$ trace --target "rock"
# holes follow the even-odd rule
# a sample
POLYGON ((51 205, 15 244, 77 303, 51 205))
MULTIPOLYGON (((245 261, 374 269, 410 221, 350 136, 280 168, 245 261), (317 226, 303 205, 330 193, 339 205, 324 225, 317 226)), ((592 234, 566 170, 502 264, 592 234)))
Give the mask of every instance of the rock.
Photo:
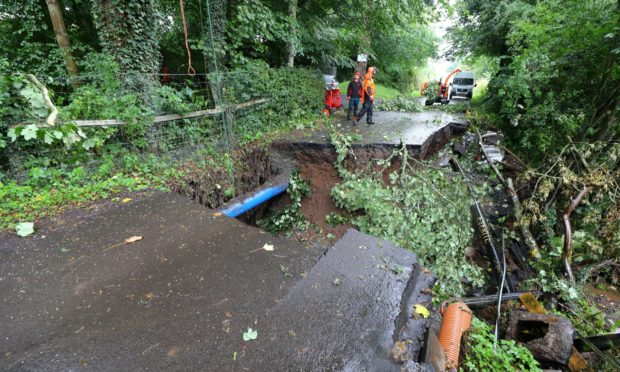
POLYGON ((565 364, 567 363, 572 351, 574 327, 568 319, 554 315, 544 314, 537 314, 520 311, 513 311, 511 314, 507 331, 507 338, 512 339, 523 345, 530 350, 536 359, 545 362, 565 364))
POLYGON ((446 357, 444 350, 439 341, 437 336, 434 332, 429 330, 427 341, 426 354, 423 361, 433 366, 436 371, 440 371, 444 370, 447 362, 446 357))
POLYGON ((493 145, 497 146, 500 142, 500 138, 497 132, 488 131, 483 135, 482 136, 482 140, 484 144, 493 145))
POLYGON ((483 145, 484 151, 485 153, 491 161, 496 162, 501 162, 504 158, 504 154, 502 150, 497 146, 493 145, 483 145))
POLYGON ((465 122, 453 122, 449 124, 452 130, 452 133, 458 135, 466 132, 469 126, 469 124, 465 122))
POLYGON ((460 157, 464 156, 466 153, 466 147, 463 143, 457 142, 458 143, 454 143, 452 147, 453 153, 459 156, 460 157))
POLYGON ((406 341, 396 341, 389 353, 390 358, 394 361, 398 363, 405 363, 409 358, 408 354, 408 350, 406 341))
POLYGON ((449 165, 450 160, 450 156, 443 156, 433 161, 432 165, 433 167, 438 169, 443 168, 449 165))

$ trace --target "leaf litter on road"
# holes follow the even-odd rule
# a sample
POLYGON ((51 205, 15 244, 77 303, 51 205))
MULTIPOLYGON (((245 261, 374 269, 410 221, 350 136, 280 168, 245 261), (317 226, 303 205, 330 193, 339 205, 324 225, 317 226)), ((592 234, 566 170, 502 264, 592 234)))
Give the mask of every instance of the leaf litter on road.
POLYGON ((243 340, 246 341, 254 340, 256 339, 258 335, 258 331, 256 330, 251 329, 253 328, 248 327, 247 331, 243 333, 243 340))
POLYGON ((32 222, 21 222, 16 225, 15 228, 17 235, 21 237, 26 237, 34 233, 34 223, 32 222))
POLYGON ((269 252, 271 252, 275 249, 273 244, 267 244, 267 243, 262 246, 264 247, 258 248, 249 252, 249 253, 253 253, 262 250, 269 252))
POLYGON ((125 244, 131 244, 141 240, 144 238, 141 236, 131 236, 123 241, 123 242, 115 244, 104 249, 103 251, 107 251, 111 249, 119 246, 125 244))

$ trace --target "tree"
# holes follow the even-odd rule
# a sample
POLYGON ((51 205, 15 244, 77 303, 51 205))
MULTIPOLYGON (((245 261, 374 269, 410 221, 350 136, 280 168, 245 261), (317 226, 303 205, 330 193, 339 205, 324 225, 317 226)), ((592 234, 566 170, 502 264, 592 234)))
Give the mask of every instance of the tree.
POLYGON ((65 23, 58 1, 54 0, 46 0, 47 6, 54 30, 58 45, 64 52, 66 66, 69 76, 73 78, 72 83, 73 87, 75 88, 80 85, 76 78, 78 77, 79 73, 78 68, 74 60, 73 54, 71 50, 71 44, 66 30, 65 23))
POLYGON ((434 35, 426 25, 414 25, 396 28, 393 32, 376 37, 373 41, 372 46, 376 56, 375 63, 381 72, 381 80, 386 82, 404 92, 410 92, 414 84, 416 70, 421 67, 426 65, 428 58, 436 54, 437 48, 437 41, 434 35))
POLYGON ((450 30, 454 50, 461 54, 495 56, 502 58, 501 69, 490 81, 488 104, 503 117, 504 133, 535 161, 564 147, 566 136, 581 140, 592 140, 618 136, 618 129, 613 130, 617 120, 618 98, 620 90, 620 72, 618 62, 620 36, 618 30, 618 4, 616 0, 567 1, 553 0, 503 0, 496 2, 477 0, 463 0, 458 5, 460 22, 450 30))
POLYGON ((93 0, 93 14, 101 45, 104 51, 112 55, 119 64, 123 70, 130 70, 145 73, 158 73, 161 60, 159 45, 160 30, 158 26, 159 14, 156 4, 154 0, 93 0))
MULTIPOLYGON (((449 55, 462 57, 466 55, 500 57, 507 58, 509 54, 508 36, 510 31, 511 24, 529 15, 532 11, 536 0, 499 0, 495 1, 483 0, 462 0, 455 5, 455 12, 459 17, 456 25, 449 28, 447 36, 453 46, 449 51, 449 55)), ((503 64, 510 63, 507 59, 503 64)))
POLYGON ((296 52, 297 36, 296 30, 297 14, 297 0, 288 0, 288 6, 289 28, 289 36, 287 48, 287 67, 294 67, 294 60, 296 52))

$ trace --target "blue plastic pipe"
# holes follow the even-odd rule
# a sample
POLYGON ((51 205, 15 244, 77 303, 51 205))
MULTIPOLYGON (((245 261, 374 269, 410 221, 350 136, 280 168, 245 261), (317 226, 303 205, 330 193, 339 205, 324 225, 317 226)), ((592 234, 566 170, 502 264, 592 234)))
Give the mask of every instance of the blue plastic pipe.
POLYGON ((240 202, 231 205, 219 211, 228 217, 235 218, 238 216, 286 191, 289 184, 285 183, 270 187, 257 192, 240 202))

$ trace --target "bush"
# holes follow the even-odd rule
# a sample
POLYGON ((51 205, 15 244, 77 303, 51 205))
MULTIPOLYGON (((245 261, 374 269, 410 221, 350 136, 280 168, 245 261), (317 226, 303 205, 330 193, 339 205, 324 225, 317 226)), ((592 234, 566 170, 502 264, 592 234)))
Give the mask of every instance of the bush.
POLYGON ((475 317, 472 320, 472 327, 466 336, 464 348, 465 352, 463 360, 461 364, 462 369, 466 371, 541 371, 538 363, 533 357, 529 350, 511 340, 500 340, 496 341, 490 326, 475 317))
POLYGON ((422 106, 418 103, 418 98, 406 97, 400 97, 400 96, 393 99, 377 101, 376 110, 383 111, 390 111, 413 112, 420 112, 423 110, 422 106))

